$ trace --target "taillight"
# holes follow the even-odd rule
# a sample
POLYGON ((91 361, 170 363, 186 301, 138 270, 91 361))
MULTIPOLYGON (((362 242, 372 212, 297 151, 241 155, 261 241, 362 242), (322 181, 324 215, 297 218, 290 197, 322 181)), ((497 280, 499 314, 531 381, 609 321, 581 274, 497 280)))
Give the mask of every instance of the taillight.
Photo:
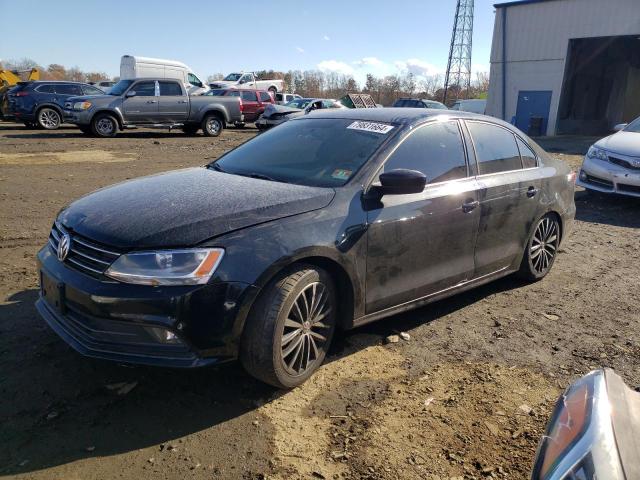
POLYGON ((15 94, 16 97, 24 97, 29 95, 29 92, 24 91, 20 91, 15 94))

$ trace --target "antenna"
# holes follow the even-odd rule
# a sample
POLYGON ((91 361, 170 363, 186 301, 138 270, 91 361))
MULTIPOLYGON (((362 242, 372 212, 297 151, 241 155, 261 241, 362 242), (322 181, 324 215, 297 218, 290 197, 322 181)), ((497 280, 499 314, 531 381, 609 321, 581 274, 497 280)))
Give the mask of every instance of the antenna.
POLYGON ((446 103, 448 96, 453 96, 457 99, 464 88, 468 94, 471 81, 471 62, 473 27, 474 0, 458 0, 455 15, 447 68, 445 80, 443 103, 446 103))

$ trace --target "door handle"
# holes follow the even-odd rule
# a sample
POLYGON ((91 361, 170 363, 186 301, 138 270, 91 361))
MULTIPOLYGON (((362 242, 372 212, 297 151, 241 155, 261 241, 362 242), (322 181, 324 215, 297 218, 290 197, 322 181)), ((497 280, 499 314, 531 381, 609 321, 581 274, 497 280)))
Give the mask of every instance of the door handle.
POLYGON ((527 197, 532 198, 539 192, 539 189, 536 188, 532 186, 530 186, 527 191, 526 193, 527 197))
POLYGON ((479 202, 480 201, 468 199, 462 206, 462 211, 465 213, 469 213, 479 206, 479 202))
POLYGON ((145 103, 150 104, 154 104, 158 102, 155 100, 149 100, 145 103))

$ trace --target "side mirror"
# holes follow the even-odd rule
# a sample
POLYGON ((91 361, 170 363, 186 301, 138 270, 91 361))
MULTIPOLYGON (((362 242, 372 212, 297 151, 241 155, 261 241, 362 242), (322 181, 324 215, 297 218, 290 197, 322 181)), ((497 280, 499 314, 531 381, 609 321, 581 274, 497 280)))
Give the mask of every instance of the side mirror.
POLYGON ((396 169, 379 175, 381 185, 377 188, 381 195, 394 195, 419 193, 423 191, 427 180, 426 176, 420 171, 404 169, 396 169))
POLYGON ((136 96, 136 92, 134 91, 128 91, 126 94, 126 98, 134 97, 136 96))
POLYGON ((618 124, 613 127, 613 130, 617 132, 622 130, 627 127, 628 124, 626 123, 620 123, 622 124, 618 124))

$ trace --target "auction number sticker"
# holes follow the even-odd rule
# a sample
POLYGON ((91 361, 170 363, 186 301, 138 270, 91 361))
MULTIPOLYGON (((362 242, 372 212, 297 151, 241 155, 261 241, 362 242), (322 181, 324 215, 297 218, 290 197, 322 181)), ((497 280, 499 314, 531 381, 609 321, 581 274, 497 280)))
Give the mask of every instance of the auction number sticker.
POLYGON ((393 126, 385 124, 373 122, 363 121, 355 121, 346 128, 352 129, 371 132, 383 134, 386 134, 394 128, 393 126))

